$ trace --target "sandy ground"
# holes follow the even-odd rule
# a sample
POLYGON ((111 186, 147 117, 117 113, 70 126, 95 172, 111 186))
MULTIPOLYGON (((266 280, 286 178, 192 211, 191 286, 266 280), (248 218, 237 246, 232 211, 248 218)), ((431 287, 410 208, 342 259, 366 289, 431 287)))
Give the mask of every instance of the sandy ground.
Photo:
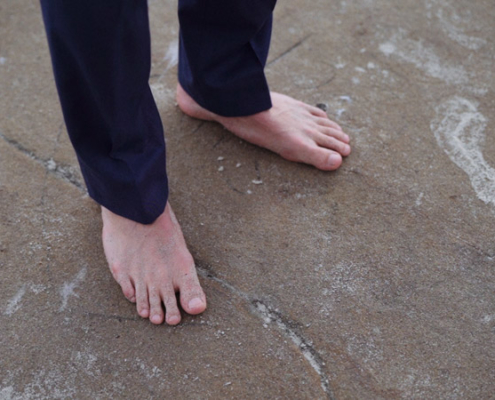
POLYGON ((486 399, 495 397, 495 76, 495 5, 492 0, 281 0, 276 10, 274 36, 266 73, 272 88, 313 104, 326 104, 329 114, 352 136, 353 152, 338 172, 325 173, 308 166, 293 164, 234 137, 214 123, 205 123, 183 116, 174 105, 178 27, 172 0, 150 1, 153 42, 152 87, 165 124, 172 203, 194 256, 209 300, 209 310, 199 317, 186 316, 178 327, 154 326, 137 316, 133 305, 126 301, 108 271, 101 247, 99 209, 87 196, 59 109, 38 2, 23 0, 1 0, 0 13, 0 399, 418 399, 486 399))

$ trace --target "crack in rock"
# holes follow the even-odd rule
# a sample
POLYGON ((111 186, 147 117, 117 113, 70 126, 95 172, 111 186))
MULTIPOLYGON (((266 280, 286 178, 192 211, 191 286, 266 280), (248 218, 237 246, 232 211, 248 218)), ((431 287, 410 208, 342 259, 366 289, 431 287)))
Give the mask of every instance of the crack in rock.
POLYGON ((318 352, 314 347, 310 340, 306 339, 298 330, 298 324, 290 320, 260 300, 251 298, 248 294, 241 291, 231 284, 224 280, 215 276, 212 271, 210 266, 196 262, 196 264, 199 275, 218 283, 236 295, 250 304, 251 310, 267 324, 273 323, 280 331, 294 343, 301 352, 303 356, 320 378, 321 386, 328 399, 334 400, 335 397, 330 386, 329 380, 325 373, 325 364, 318 352))
POLYGON ((52 158, 48 159, 44 159, 38 156, 32 151, 23 146, 22 144, 15 140, 7 137, 0 132, 0 138, 4 140, 8 144, 16 149, 20 152, 43 166, 47 172, 52 174, 61 179, 71 184, 81 191, 86 193, 85 187, 78 177, 75 171, 75 168, 69 165, 57 164, 52 158))
POLYGON ((271 66, 273 64, 300 46, 308 39, 312 36, 312 34, 308 34, 300 40, 295 43, 288 48, 279 55, 269 62, 268 61, 267 67, 271 66))
POLYGON ((329 399, 334 399, 330 386, 329 381, 323 370, 325 365, 317 351, 313 346, 311 342, 306 339, 303 335, 299 333, 295 327, 297 324, 284 318, 280 313, 274 310, 259 300, 254 300, 250 302, 255 308, 258 313, 266 323, 274 323, 285 335, 289 337, 292 341, 300 350, 304 357, 319 376, 321 383, 321 387, 329 399))

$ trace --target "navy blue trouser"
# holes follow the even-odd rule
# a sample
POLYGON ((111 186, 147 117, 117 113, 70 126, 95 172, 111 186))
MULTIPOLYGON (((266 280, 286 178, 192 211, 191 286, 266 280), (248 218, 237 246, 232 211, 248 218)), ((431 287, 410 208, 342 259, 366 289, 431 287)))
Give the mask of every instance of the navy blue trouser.
MULTIPOLYGON (((75 149, 90 196, 96 201, 117 214, 141 223, 151 223, 163 212, 168 196, 164 140, 162 123, 148 83, 150 71, 150 39, 147 4, 146 0, 40 0, 51 55, 55 79, 69 136, 75 149)), ((180 35, 179 40, 179 81, 186 92, 206 109, 223 116, 241 116, 254 114, 272 107, 263 70, 266 62, 271 34, 272 12, 277 0, 179 0, 180 35)))

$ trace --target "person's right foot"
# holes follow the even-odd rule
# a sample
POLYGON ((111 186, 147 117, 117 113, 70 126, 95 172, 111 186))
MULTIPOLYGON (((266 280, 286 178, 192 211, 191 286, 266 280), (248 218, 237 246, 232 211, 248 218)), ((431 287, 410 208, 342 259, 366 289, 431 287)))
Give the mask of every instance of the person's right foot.
POLYGON ((180 292, 180 303, 186 312, 193 315, 201 313, 206 309, 206 300, 205 295, 199 283, 193 259, 187 248, 179 225, 168 202, 162 215, 154 223, 147 225, 143 225, 115 214, 102 206, 103 230, 102 238, 105 254, 114 278, 120 285, 125 296, 129 301, 137 303, 137 310, 139 315, 144 318, 149 318, 152 323, 161 324, 164 320, 163 305, 165 309, 165 322, 170 325, 176 325, 181 321, 181 315, 177 304, 175 292, 180 292))
POLYGON ((181 110, 186 114, 195 118, 219 122, 227 129, 241 138, 249 142, 268 149, 288 160, 310 164, 322 170, 336 170, 342 163, 342 157, 350 154, 349 138, 338 124, 330 120, 324 111, 284 95, 271 92, 272 107, 268 110, 252 115, 243 117, 224 117, 213 113, 203 108, 178 84, 177 89, 177 102, 181 110))

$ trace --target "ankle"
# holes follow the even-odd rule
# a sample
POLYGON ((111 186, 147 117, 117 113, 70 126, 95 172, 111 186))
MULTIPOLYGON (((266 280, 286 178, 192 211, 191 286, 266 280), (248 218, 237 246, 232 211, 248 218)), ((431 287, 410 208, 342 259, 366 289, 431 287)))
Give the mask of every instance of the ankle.
POLYGON ((214 120, 214 114, 200 106, 182 87, 178 82, 176 93, 176 100, 177 104, 183 113, 193 118, 205 120, 214 120))

